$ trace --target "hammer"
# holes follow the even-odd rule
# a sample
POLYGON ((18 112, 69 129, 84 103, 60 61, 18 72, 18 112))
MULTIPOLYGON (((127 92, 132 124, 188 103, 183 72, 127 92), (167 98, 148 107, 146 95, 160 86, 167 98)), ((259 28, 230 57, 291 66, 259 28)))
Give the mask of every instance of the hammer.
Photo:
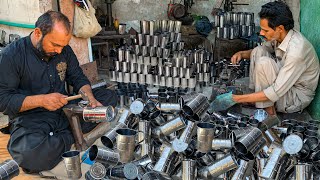
POLYGON ((69 101, 81 98, 86 101, 88 101, 88 98, 85 93, 80 90, 78 95, 70 96, 66 98, 64 98, 68 101, 69 101))

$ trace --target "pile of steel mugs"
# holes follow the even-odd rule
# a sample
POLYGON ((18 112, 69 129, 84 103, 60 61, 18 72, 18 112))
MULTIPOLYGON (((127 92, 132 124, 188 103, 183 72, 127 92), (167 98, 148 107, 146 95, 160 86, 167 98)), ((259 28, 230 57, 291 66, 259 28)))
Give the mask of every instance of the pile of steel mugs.
POLYGON ((254 19, 254 15, 253 13, 245 12, 225 12, 225 13, 217 15, 214 16, 214 26, 216 27, 217 33, 217 37, 219 38, 230 39, 234 39, 240 37, 248 37, 252 35, 254 33, 255 29, 254 19))
MULTIPOLYGON (((320 157, 316 128, 310 121, 307 127, 304 122, 304 133, 294 125, 292 120, 285 122, 285 127, 277 127, 281 121, 275 116, 270 116, 260 121, 242 114, 233 112, 223 114, 209 110, 210 106, 206 96, 194 92, 169 100, 161 97, 160 102, 156 99, 135 99, 128 108, 124 107, 120 108, 115 118, 116 126, 101 137, 102 146, 92 146, 89 150, 89 157, 96 162, 86 174, 87 179, 137 179, 150 180, 181 179, 185 180, 202 179, 282 179, 287 179, 293 175, 297 179, 310 179, 313 171, 319 170, 320 157), (300 151, 292 145, 297 143, 291 140, 293 135, 305 140, 300 151), (290 155, 286 152, 287 148, 291 152, 298 152, 290 155)), ((161 93, 171 94, 167 92, 159 92, 159 97, 161 93)))
POLYGON ((4 162, 0 163, 0 180, 9 180, 19 175, 19 166, 15 160, 5 160, 4 162))
POLYGON ((160 21, 141 21, 141 32, 143 33, 137 35, 137 44, 133 46, 126 46, 118 49, 118 57, 116 61, 114 61, 114 65, 110 72, 111 81, 127 83, 133 83, 146 84, 152 86, 178 87, 187 88, 195 88, 197 83, 206 84, 210 81, 210 71, 209 62, 213 56, 212 54, 202 49, 196 50, 184 50, 184 43, 181 39, 181 35, 180 31, 181 25, 181 21, 164 20, 160 21))

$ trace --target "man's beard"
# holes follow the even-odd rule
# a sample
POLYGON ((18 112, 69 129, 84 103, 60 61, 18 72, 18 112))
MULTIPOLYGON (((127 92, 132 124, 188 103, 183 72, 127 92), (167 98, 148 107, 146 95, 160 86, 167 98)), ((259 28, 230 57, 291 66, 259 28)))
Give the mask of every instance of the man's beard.
POLYGON ((58 54, 55 52, 46 52, 43 48, 43 36, 38 43, 37 42, 36 48, 42 57, 47 58, 53 57, 54 56, 58 54))

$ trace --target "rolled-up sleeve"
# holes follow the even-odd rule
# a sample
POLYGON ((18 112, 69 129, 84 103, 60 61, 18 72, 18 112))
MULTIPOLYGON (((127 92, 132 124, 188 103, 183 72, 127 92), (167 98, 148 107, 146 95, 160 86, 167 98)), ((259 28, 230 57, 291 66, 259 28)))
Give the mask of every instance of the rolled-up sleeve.
POLYGON ((11 57, 11 56, 4 52, 0 54, 0 111, 1 111, 10 116, 14 116, 19 113, 20 110, 24 100, 27 97, 24 95, 19 93, 18 89, 20 81, 20 77, 19 72, 20 69, 18 63, 15 62, 11 57))
POLYGON ((264 90, 263 91, 267 98, 273 102, 275 102, 279 100, 279 98, 289 91, 290 88, 294 85, 301 75, 306 69, 306 64, 304 63, 302 58, 293 56, 287 55, 284 65, 280 70, 276 80, 275 81, 271 86, 264 90))
POLYGON ((74 90, 74 92, 78 92, 82 86, 86 85, 90 85, 90 83, 88 79, 84 74, 81 68, 80 68, 78 60, 76 56, 72 50, 70 46, 66 46, 67 54, 67 63, 68 61, 67 74, 66 79, 69 85, 73 86, 74 90))

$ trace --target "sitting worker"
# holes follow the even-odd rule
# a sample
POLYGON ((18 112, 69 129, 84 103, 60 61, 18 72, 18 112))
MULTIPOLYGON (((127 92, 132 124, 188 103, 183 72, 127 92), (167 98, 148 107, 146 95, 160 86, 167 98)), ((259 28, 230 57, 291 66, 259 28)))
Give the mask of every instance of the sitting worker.
MULTIPOLYGON (((10 139, 8 145, 8 150, 11 155, 26 172, 38 172, 51 169, 61 161, 61 156, 64 152, 69 150, 74 141, 73 135, 69 126, 69 123, 62 109, 67 103, 65 87, 66 82, 74 87, 74 92, 79 92, 80 90, 86 94, 92 107, 110 105, 115 106, 117 100, 116 95, 113 91, 102 88, 92 91, 90 83, 80 67, 77 59, 72 49, 68 44, 71 38, 72 29, 68 18, 60 12, 48 11, 39 17, 35 24, 35 29, 30 35, 12 43, 4 49, 0 55, 0 110, 9 116, 10 120, 10 139)), ((90 132, 96 125, 93 123, 89 124, 83 123, 85 131, 90 132)))
POLYGON ((225 110, 237 103, 255 103, 257 108, 263 108, 271 115, 275 115, 276 112, 289 113, 300 112, 310 104, 314 97, 318 82, 319 76, 319 64, 317 55, 311 43, 299 32, 293 29, 294 23, 292 13, 289 8, 284 2, 276 1, 263 5, 259 14, 260 18, 260 26, 261 28, 260 35, 264 37, 266 42, 259 46, 251 50, 236 52, 231 59, 232 63, 237 63, 242 59, 250 59, 250 83, 249 88, 255 91, 255 93, 240 95, 234 95, 230 93, 220 95, 211 103, 211 111, 225 110))

